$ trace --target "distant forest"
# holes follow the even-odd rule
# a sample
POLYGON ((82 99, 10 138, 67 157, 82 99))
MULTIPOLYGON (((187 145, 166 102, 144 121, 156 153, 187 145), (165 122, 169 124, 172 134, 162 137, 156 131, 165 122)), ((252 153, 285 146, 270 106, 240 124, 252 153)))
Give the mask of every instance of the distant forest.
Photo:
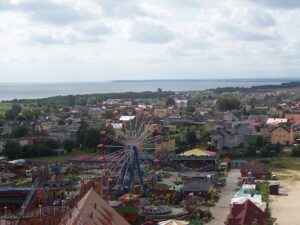
POLYGON ((171 91, 163 91, 159 88, 156 92, 147 91, 143 92, 136 92, 114 93, 88 94, 83 95, 79 95, 57 96, 52 97, 37 99, 15 99, 11 101, 2 101, 5 102, 11 103, 28 104, 26 105, 34 104, 38 106, 46 106, 50 107, 65 106, 73 106, 78 105, 82 106, 89 105, 94 105, 100 102, 104 101, 108 99, 129 99, 133 100, 138 99, 163 98, 167 98, 175 93, 171 91))
POLYGON ((249 88, 237 87, 226 87, 222 88, 210 89, 210 91, 212 91, 216 93, 230 92, 234 92, 238 91, 243 92, 251 92, 261 90, 269 90, 287 88, 296 88, 300 87, 300 81, 292 81, 294 82, 282 83, 279 85, 265 85, 253 86, 249 88))

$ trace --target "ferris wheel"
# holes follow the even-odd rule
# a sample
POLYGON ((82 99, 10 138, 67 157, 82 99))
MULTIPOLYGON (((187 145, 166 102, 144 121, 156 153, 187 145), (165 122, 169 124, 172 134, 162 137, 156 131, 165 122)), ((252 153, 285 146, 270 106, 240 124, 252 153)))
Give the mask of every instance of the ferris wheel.
POLYGON ((154 150, 153 143, 161 138, 157 133, 157 132, 153 117, 149 112, 141 111, 143 112, 136 112, 130 115, 123 115, 119 113, 110 125, 119 127, 118 134, 113 135, 105 131, 101 132, 101 139, 104 140, 110 139, 114 141, 114 143, 118 143, 118 145, 107 145, 103 144, 102 147, 114 148, 117 150, 109 154, 105 155, 105 159, 106 163, 105 167, 112 175, 117 183, 118 187, 123 191, 125 187, 129 189, 138 184, 141 186, 143 193, 145 193, 145 187, 143 177, 146 167, 146 165, 150 165, 158 160, 148 151, 154 150))

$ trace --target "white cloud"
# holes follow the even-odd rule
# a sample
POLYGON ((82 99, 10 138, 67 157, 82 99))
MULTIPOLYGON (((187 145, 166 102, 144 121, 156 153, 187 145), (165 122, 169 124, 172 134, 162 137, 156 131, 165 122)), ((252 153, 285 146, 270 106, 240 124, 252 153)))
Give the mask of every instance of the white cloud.
POLYGON ((139 42, 146 43, 167 43, 173 40, 174 40, 175 36, 173 32, 165 25, 161 23, 155 21, 149 20, 141 20, 136 22, 135 22, 132 28, 132 40, 139 42))
POLYGON ((40 75, 43 71, 47 71, 49 80, 67 80, 70 76, 75 80, 100 80, 107 79, 107 75, 112 79, 119 79, 142 78, 141 74, 149 78, 207 78, 220 78, 223 74, 244 77, 261 72, 263 76, 277 75, 285 72, 300 72, 300 42, 299 38, 300 14, 300 1, 260 0, 243 0, 239 1, 225 0, 163 0, 18 0, 0 0, 0 75, 2 80, 11 80, 28 81, 27 76, 32 73, 34 79, 42 79, 40 75), (77 77, 69 75, 75 67, 77 77))

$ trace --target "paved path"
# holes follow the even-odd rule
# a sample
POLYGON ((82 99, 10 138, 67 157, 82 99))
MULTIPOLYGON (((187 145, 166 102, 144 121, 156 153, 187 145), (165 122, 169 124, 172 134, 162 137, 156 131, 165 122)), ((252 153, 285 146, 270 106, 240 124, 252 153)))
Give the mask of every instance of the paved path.
POLYGON ((226 186, 221 189, 221 191, 220 198, 215 207, 213 207, 210 209, 214 218, 214 219, 207 224, 212 225, 223 225, 226 219, 226 218, 230 211, 230 206, 231 199, 233 195, 236 191, 238 187, 237 185, 238 181, 238 177, 240 176, 240 170, 238 169, 232 169, 229 173, 227 178, 226 181, 226 186))

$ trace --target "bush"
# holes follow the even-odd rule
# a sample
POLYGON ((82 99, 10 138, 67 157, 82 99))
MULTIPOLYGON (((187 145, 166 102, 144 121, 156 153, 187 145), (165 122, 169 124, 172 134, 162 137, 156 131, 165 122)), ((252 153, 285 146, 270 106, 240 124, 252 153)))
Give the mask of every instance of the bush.
POLYGON ((65 140, 63 143, 64 148, 69 152, 73 152, 72 151, 75 146, 74 143, 70 140, 65 140))
POLYGON ((292 149, 291 155, 294 157, 300 157, 300 145, 296 145, 298 146, 294 146, 292 149))

